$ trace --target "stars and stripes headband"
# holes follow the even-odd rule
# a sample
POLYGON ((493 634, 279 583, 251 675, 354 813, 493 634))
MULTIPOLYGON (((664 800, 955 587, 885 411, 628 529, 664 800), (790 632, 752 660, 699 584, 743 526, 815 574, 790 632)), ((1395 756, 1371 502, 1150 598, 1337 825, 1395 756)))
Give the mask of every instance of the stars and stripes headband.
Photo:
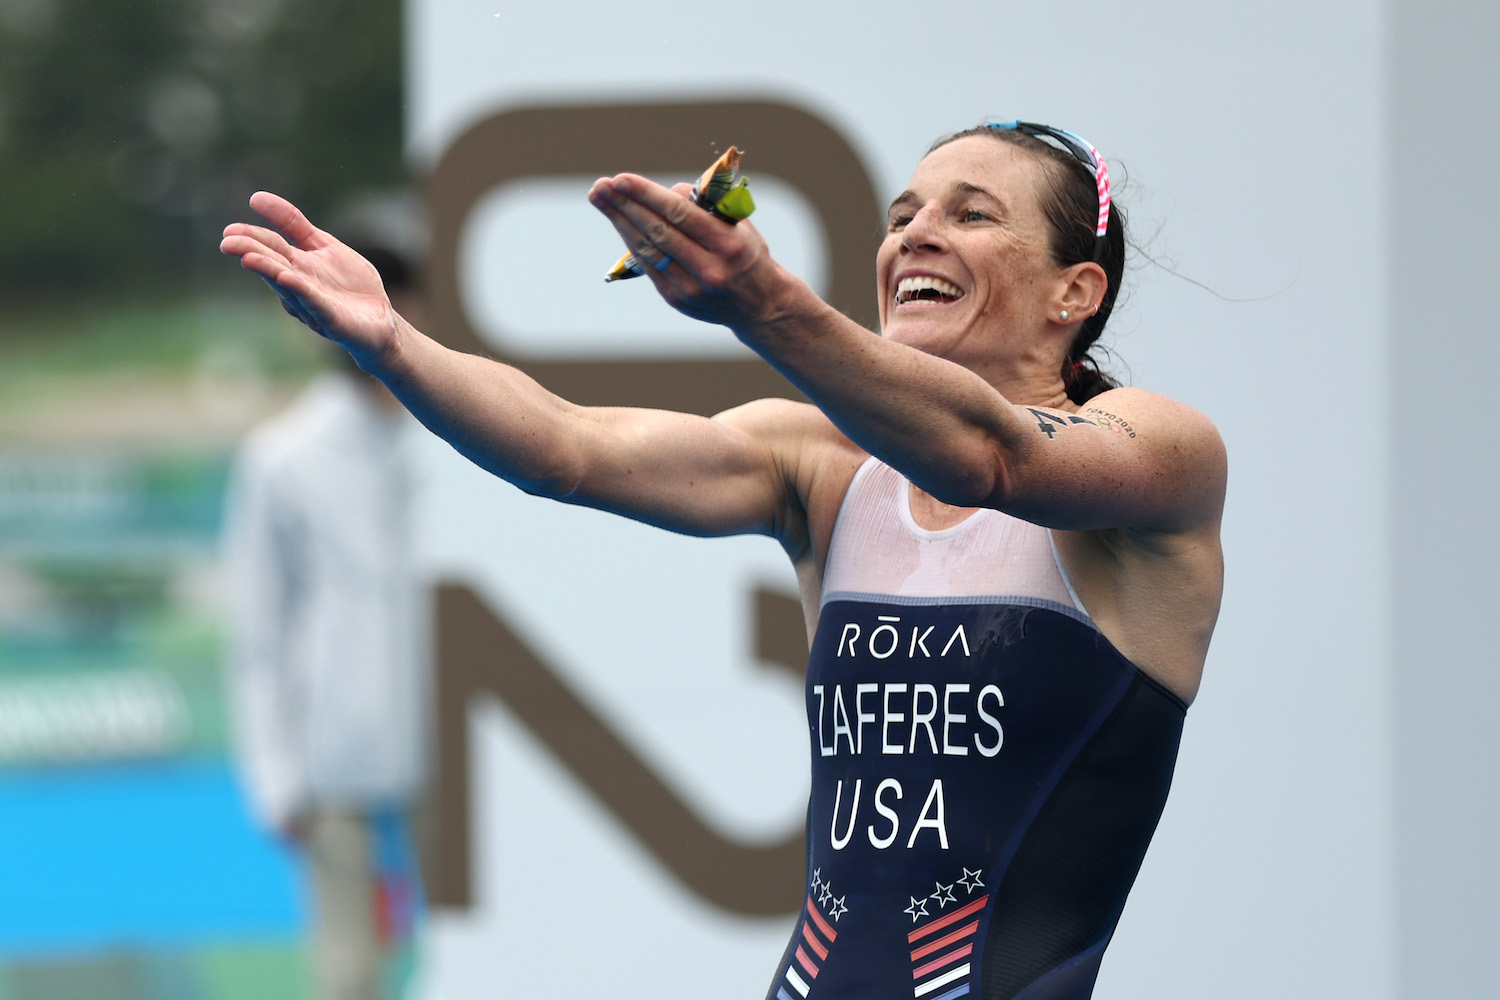
POLYGON ((1095 177, 1099 203, 1094 260, 1097 264, 1102 259, 1110 214, 1111 197, 1108 170, 1105 160, 1090 143, 1074 133, 1043 124, 1018 121, 986 123, 989 128, 1001 131, 1014 131, 1041 139, 1050 139, 1088 168, 1095 177))

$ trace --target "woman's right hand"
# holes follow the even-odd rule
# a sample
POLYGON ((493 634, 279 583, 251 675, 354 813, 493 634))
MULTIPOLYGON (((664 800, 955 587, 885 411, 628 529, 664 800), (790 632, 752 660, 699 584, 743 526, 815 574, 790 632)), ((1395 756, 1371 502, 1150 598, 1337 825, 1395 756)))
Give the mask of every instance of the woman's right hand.
POLYGON ((810 290, 773 260, 764 239, 748 220, 732 225, 692 203, 689 185, 680 184, 670 189, 635 174, 622 174, 597 180, 589 192, 590 203, 612 221, 626 248, 635 256, 663 299, 676 310, 702 322, 727 326, 741 336, 793 309, 792 301, 815 299, 810 290))
POLYGON ((313 226, 299 209, 283 198, 263 190, 252 195, 249 205, 270 227, 235 222, 225 228, 220 251, 239 257, 243 267, 260 275, 275 292, 287 312, 319 334, 343 346, 363 369, 373 367, 396 344, 396 317, 374 266, 337 239, 313 226))

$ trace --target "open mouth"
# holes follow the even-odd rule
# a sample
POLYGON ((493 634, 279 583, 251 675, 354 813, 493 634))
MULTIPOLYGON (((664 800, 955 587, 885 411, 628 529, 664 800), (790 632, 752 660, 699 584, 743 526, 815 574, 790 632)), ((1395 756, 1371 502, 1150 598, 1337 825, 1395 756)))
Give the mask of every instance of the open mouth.
POLYGON ((939 303, 956 301, 965 294, 960 288, 940 278, 928 276, 916 276, 901 279, 898 283, 895 299, 897 305, 920 301, 939 303))

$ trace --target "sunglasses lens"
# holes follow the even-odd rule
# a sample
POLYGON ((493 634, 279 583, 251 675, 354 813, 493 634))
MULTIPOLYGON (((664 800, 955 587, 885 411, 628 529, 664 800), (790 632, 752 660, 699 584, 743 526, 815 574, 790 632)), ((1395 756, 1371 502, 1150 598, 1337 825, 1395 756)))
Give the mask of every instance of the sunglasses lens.
POLYGON ((1016 126, 1019 131, 1040 139, 1051 139, 1069 153, 1093 170, 1097 170, 1098 160, 1086 142, 1071 133, 1045 125, 1017 122, 1016 126))

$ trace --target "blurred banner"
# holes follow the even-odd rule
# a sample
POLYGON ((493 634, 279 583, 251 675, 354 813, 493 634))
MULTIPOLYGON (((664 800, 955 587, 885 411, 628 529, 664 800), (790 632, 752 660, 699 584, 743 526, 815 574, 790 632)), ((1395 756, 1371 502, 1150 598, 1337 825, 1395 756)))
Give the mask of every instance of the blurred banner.
POLYGON ((317 212, 368 188, 405 182, 400 143, 400 4, 395 0, 161 4, 145 0, 28 0, 0 3, 0 341, 0 997, 4 1000, 224 1000, 305 996, 306 905, 295 856, 253 824, 234 768, 222 659, 226 631, 220 539, 228 468, 242 433, 286 405, 324 360, 259 287, 216 252, 219 232, 257 186, 289 191, 317 212))
POLYGON ((228 456, 215 451, 104 450, 83 446, 0 450, 0 884, 0 955, 12 956, 7 998, 232 996, 236 977, 254 969, 273 982, 294 977, 303 912, 288 858, 250 825, 230 763, 220 656, 218 533, 228 456))
POLYGON ((172 296, 114 299, 93 289, 62 303, 10 301, 0 361, 0 996, 7 1000, 158 1000, 228 1000, 244 996, 304 997, 306 905, 292 854, 253 824, 234 766, 223 663, 226 632, 221 531, 231 457, 244 430, 285 406, 322 360, 274 305, 259 294, 248 301, 190 284, 172 296))

